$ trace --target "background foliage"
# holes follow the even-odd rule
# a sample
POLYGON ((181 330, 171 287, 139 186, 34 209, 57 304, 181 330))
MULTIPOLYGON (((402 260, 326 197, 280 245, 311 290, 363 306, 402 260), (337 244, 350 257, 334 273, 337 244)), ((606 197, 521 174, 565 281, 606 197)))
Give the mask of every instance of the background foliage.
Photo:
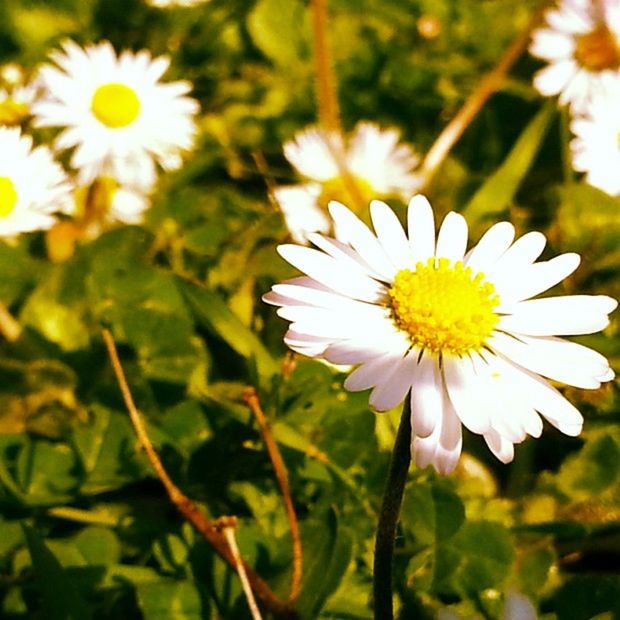
MULTIPOLYGON (((0 0, 0 62, 17 61, 32 71, 65 36, 84 43, 108 38, 117 48, 147 49, 174 57, 168 76, 191 80, 202 107, 199 146, 179 173, 162 177, 144 227, 120 227, 77 249, 71 260, 54 265, 47 259, 42 235, 25 235, 15 244, 0 244, 0 297, 26 329, 17 343, 0 342, 0 616, 7 618, 246 618, 249 614, 236 576, 174 511, 137 445, 101 340, 102 324, 114 332, 134 396, 165 464, 175 482, 211 516, 234 514, 239 518, 238 540, 244 558, 285 598, 291 560, 289 529, 274 475, 254 419, 240 397, 245 386, 256 385, 288 467, 293 496, 301 522, 306 567, 298 609, 302 618, 369 619, 374 526, 399 412, 378 416, 368 411, 367 395, 344 393, 341 375, 319 363, 300 359, 282 374, 284 322, 258 300, 273 282, 293 274, 273 249, 288 238, 281 216, 267 198, 265 179, 256 166, 256 153, 265 157, 269 175, 282 184, 295 178, 282 156, 281 143, 317 118, 308 7, 300 0, 214 0, 196 9, 156 10, 137 0, 0 0)), ((396 588, 401 618, 430 618, 447 609, 464 617, 500 618, 506 593, 516 590, 529 596, 544 618, 620 617, 620 417, 612 385, 593 392, 567 390, 587 417, 583 436, 571 439, 548 427, 540 440, 522 443, 512 466, 499 465, 475 436, 466 435, 463 461, 454 475, 444 480, 428 470, 411 471, 397 544, 396 588)), ((579 251, 584 263, 565 289, 618 295, 618 201, 580 182, 569 169, 565 114, 538 97, 530 84, 537 63, 526 55, 468 130, 427 192, 437 212, 465 211, 477 239, 489 219, 506 216, 522 231, 543 229, 551 240, 548 252, 579 251)), ((534 12, 535 3, 504 0, 332 0, 330 25, 344 126, 350 129, 359 118, 397 127, 423 153, 534 12)), ((612 326, 605 335, 579 338, 619 362, 612 326)))

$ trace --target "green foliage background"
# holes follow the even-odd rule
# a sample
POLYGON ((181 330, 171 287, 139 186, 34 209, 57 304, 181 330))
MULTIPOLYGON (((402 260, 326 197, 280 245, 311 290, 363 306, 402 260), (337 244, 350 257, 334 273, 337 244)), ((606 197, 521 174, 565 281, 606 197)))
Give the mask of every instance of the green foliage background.
MULTIPOLYGON (((26 328, 17 343, 0 343, 0 616, 7 618, 145 618, 149 620, 250 617, 237 578, 175 512, 138 448, 100 337, 102 324, 113 330, 135 398, 171 477, 211 516, 234 514, 239 518, 238 540, 244 558, 285 598, 292 560, 288 525, 273 472, 256 424, 240 397, 245 386, 256 385, 285 459, 302 528, 305 574, 298 608, 302 618, 364 619, 372 617, 370 594, 374 527, 399 412, 378 416, 368 410, 367 395, 343 392, 343 377, 319 363, 300 359, 291 375, 282 377, 284 322, 258 300, 272 283, 293 274, 273 249, 288 238, 281 216, 271 204, 252 154, 261 153, 277 183, 295 180, 281 153, 282 143, 317 118, 308 6, 301 0, 214 0, 196 9, 156 10, 137 0, 0 0, 0 62, 16 61, 33 70, 64 37, 87 43, 107 38, 116 46, 170 54, 174 60, 167 78, 191 79, 201 106, 199 146, 179 173, 162 177, 145 226, 117 228, 80 247, 69 261, 54 265, 47 260, 41 235, 25 235, 16 245, 0 244, 0 298, 26 328)), ((519 591, 530 597, 544 619, 620 618, 620 418, 613 385, 593 392, 565 390, 587 417, 583 436, 569 439, 548 426, 540 440, 521 443, 510 467, 494 461, 478 437, 467 435, 462 465, 446 480, 427 470, 410 472, 397 542, 395 584, 400 618, 431 618, 446 607, 463 617, 500 618, 506 592, 519 591)), ((453 209, 467 214, 475 240, 494 217, 509 218, 519 230, 544 229, 550 240, 548 252, 579 251, 584 263, 563 290, 618 295, 619 201, 582 183, 569 169, 566 115, 540 99, 530 85, 537 62, 525 55, 455 148, 427 194, 439 215, 453 209)), ((423 153, 512 40, 527 24, 538 3, 507 0, 332 0, 330 25, 343 121, 349 129, 361 118, 398 128, 423 153), (436 17, 442 29, 436 38, 423 38, 418 24, 422 15, 436 17)), ((619 351, 613 325, 606 334, 578 339, 607 354, 617 366, 619 351)))

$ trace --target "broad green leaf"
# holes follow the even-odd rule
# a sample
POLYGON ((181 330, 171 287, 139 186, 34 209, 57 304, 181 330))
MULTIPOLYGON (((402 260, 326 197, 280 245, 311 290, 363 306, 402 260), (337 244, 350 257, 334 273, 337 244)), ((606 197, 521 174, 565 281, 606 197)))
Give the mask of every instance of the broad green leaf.
POLYGON ((597 496, 609 489, 613 490, 618 488, 617 484, 620 479, 620 435, 601 433, 587 439, 586 443, 580 452, 569 457, 563 464, 558 474, 557 480, 559 488, 572 499, 583 499, 597 496))
POLYGON ((351 559, 353 541, 351 535, 345 527, 341 525, 335 511, 331 510, 324 513, 320 521, 316 516, 312 522, 303 523, 302 538, 304 549, 304 573, 299 597, 296 608, 302 620, 316 618, 328 597, 338 588, 351 559))
POLYGON ((91 609, 52 553, 47 547, 37 532, 29 526, 24 525, 23 528, 37 581, 37 586, 42 597, 46 617, 50 620, 89 620, 92 616, 91 609))
POLYGON ((233 349, 243 357, 255 360, 258 371, 264 377, 270 377, 278 372, 278 366, 264 346, 254 333, 244 325, 232 312, 221 297, 214 292, 182 280, 178 279, 177 284, 188 301, 197 321, 219 338, 223 340, 233 349))
POLYGON ((298 0, 259 0, 250 14, 247 21, 248 29, 256 45, 270 60, 279 65, 291 65, 308 56, 310 45, 306 24, 306 9, 303 3, 298 0))
POLYGON ((504 211, 511 203, 522 181, 536 157, 550 123, 555 114, 555 102, 547 102, 531 121, 519 137, 512 149, 500 166, 483 184, 477 191, 462 211, 464 216, 470 221, 478 221, 486 217, 494 217, 504 211))
POLYGON ((176 620, 203 620, 205 616, 200 596, 195 584, 188 581, 163 580, 158 582, 138 584, 136 589, 138 604, 146 620, 168 620, 172 618, 176 620))
POLYGON ((87 563, 91 565, 105 564, 105 565, 118 563, 120 559, 121 549, 119 541, 117 537, 110 529, 96 526, 92 526, 83 529, 76 535, 72 542, 82 555, 87 563))

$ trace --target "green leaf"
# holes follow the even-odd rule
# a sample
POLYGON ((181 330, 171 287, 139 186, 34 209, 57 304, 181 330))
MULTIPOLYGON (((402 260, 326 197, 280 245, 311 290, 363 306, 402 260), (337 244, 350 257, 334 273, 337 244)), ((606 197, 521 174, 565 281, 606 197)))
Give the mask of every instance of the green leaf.
POLYGON ((598 496, 606 490, 617 488, 617 482, 620 476, 620 435, 613 435, 604 433, 589 438, 580 452, 568 458, 563 464, 558 474, 557 480, 560 490, 570 497, 577 499, 584 499, 598 496))
POLYGON ((172 618, 176 620, 202 620, 207 616, 203 611, 200 595, 195 585, 188 581, 179 581, 167 580, 150 583, 141 583, 136 586, 138 604, 146 620, 168 620, 172 618))
POLYGON ((456 575, 457 583, 465 592, 474 593, 493 587, 500 588, 508 574, 514 555, 514 549, 511 537, 507 529, 499 523, 485 521, 469 522, 464 524, 452 542, 454 549, 461 557, 456 575))
POLYGON ((309 50, 309 38, 306 23, 306 10, 303 3, 298 0, 259 0, 248 17, 247 22, 248 29, 254 42, 261 51, 277 65, 291 65, 308 56, 309 50))
POLYGON ((522 133, 509 153, 500 166, 483 184, 477 191, 463 210, 463 215, 470 221, 478 221, 486 217, 496 216, 510 205, 523 179, 527 173, 537 154, 550 123, 555 114, 556 108, 555 102, 550 101, 539 111, 522 133))
POLYGON ((43 607, 45 611, 45 617, 51 620, 89 620, 92 616, 91 609, 52 553, 35 530, 23 524, 23 528, 37 581, 37 586, 43 599, 43 607))
POLYGON ((177 282, 180 289, 185 296, 198 322, 218 337, 222 339, 234 350, 246 359, 254 359, 260 375, 267 378, 272 376, 279 371, 278 365, 256 335, 240 321, 228 307, 222 298, 214 292, 182 280, 178 278, 177 282))
POLYGON ((351 560, 352 546, 352 538, 348 530, 341 526, 335 511, 331 510, 324 514, 321 520, 316 518, 311 522, 307 522, 303 524, 302 538, 304 549, 304 573, 299 597, 296 608, 302 620, 316 618, 328 597, 337 589, 351 560))

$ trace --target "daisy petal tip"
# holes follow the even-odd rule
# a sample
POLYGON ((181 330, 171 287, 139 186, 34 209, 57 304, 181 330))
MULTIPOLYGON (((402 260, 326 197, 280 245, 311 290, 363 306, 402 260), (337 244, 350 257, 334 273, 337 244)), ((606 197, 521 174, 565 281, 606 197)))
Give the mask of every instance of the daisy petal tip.
POLYGON ((430 203, 424 195, 420 194, 417 194, 411 198, 408 205, 408 209, 421 209, 432 210, 430 203))

